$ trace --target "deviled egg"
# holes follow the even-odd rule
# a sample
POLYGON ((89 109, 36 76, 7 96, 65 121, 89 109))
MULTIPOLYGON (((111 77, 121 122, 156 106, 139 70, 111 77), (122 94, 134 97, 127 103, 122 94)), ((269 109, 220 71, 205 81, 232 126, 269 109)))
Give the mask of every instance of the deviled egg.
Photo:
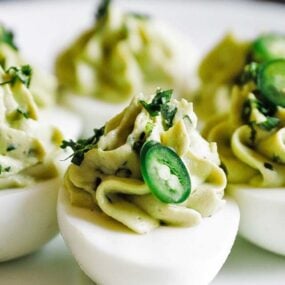
POLYGON ((94 25, 84 32, 66 49, 58 56, 55 66, 55 72, 59 81, 63 102, 69 107, 84 118, 85 134, 90 134, 94 127, 99 127, 128 104, 131 97, 139 92, 150 93, 158 87, 165 88, 175 87, 177 94, 181 97, 191 92, 195 81, 194 71, 197 63, 197 53, 189 42, 182 35, 147 15, 127 11, 123 11, 111 4, 111 0, 103 0, 99 6, 94 25))
POLYGON ((22 57, 14 40, 13 32, 7 29, 4 25, 0 25, 0 66, 5 70, 9 69, 12 66, 26 66, 25 73, 31 73, 29 88, 36 104, 40 108, 39 117, 40 120, 44 121, 48 120, 52 124, 60 128, 65 137, 78 138, 81 131, 81 119, 76 115, 61 106, 56 105, 57 97, 56 93, 57 91, 57 80, 53 75, 44 72, 36 67, 30 68, 27 65, 27 61, 22 57))
POLYGON ((231 108, 228 114, 218 120, 210 122, 205 132, 205 136, 211 141, 216 141, 220 155, 228 176, 228 193, 234 197, 239 205, 241 213, 240 234, 253 243, 276 253, 285 255, 285 204, 285 147, 284 143, 285 133, 285 99, 284 95, 285 81, 285 60, 278 59, 259 64, 253 63, 246 67, 241 79, 242 83, 233 87, 231 98, 231 108))
POLYGON ((19 257, 30 253, 37 249, 49 240, 57 233, 56 204, 58 190, 63 170, 58 166, 59 146, 62 140, 62 134, 58 129, 38 120, 38 109, 35 99, 28 88, 31 79, 30 66, 7 68, 5 72, 0 65, 0 106, 1 112, 0 127, 1 131, 0 142, 0 228, 0 261, 4 261, 19 257))
POLYGON ((216 46, 207 54, 201 62, 198 69, 198 73, 200 80, 200 84, 195 97, 195 110, 200 118, 204 121, 212 120, 214 115, 220 116, 227 112, 230 107, 230 98, 232 87, 241 81, 240 77, 246 65, 252 62, 261 63, 272 59, 285 58, 285 36, 280 34, 270 33, 260 35, 253 40, 249 41, 241 40, 237 39, 233 34, 228 34, 218 42, 216 46))
POLYGON ((64 184, 60 192, 58 204, 58 217, 61 233, 82 270, 94 281, 104 285, 115 284, 164 284, 208 284, 214 277, 226 259, 233 244, 239 223, 239 211, 235 203, 229 199, 223 199, 226 182, 226 175, 221 167, 215 143, 209 143, 201 137, 196 128, 197 120, 191 104, 184 99, 179 101, 171 98, 172 90, 159 90, 153 96, 140 95, 133 98, 129 106, 106 123, 104 127, 94 130, 93 136, 86 140, 72 141, 65 141, 64 146, 73 148, 72 162, 65 175, 64 184))

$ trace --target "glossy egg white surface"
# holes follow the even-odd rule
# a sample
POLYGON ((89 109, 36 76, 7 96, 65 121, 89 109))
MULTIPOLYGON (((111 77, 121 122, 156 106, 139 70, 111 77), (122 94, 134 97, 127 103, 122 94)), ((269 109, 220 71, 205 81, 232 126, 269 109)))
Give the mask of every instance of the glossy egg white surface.
MULTIPOLYGON (((31 253, 38 249, 46 243, 58 233, 58 226, 56 212, 56 207, 58 191, 61 184, 62 173, 59 177, 31 185, 24 188, 8 189, 0 190, 0 262, 17 258, 31 253)), ((42 111, 40 118, 43 122, 55 125, 62 131, 64 138, 69 139, 77 139, 81 132, 82 125, 79 116, 67 110, 60 107, 55 107, 51 109, 42 111)), ((57 158, 60 172, 63 173, 69 163, 66 159, 69 155, 69 150, 63 152, 57 158)))
POLYGON ((163 226, 145 235, 135 234, 122 225, 108 218, 99 212, 71 206, 65 190, 61 188, 58 203, 58 215, 60 230, 67 244, 82 270, 97 284, 112 285, 185 285, 201 285, 208 284, 218 272, 229 254, 237 233, 239 220, 239 211, 236 203, 229 199, 223 208, 212 217, 203 219, 202 223, 195 227, 189 228, 169 227, 163 226))
POLYGON ((228 193, 235 199, 239 206, 241 215, 239 233, 245 238, 256 245, 278 254, 285 255, 285 189, 283 188, 263 189, 250 187, 245 185, 235 185, 237 186, 230 185, 228 188, 228 193))
POLYGON ((39 248, 55 236, 58 231, 56 212, 56 203, 59 186, 61 182, 59 178, 55 178, 23 188, 0 190, 0 262, 9 260, 23 256, 33 252, 39 248))

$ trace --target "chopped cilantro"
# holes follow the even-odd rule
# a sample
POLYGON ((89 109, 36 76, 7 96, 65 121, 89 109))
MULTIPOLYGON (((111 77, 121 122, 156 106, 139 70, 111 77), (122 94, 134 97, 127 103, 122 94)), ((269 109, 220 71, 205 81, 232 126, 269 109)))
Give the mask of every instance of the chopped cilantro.
POLYGON ((16 149, 16 146, 13 144, 9 144, 6 149, 7 153, 8 152, 12 151, 16 149))
POLYGON ((95 17, 96 17, 96 20, 99 20, 103 18, 107 15, 109 7, 110 7, 111 1, 112 0, 102 0, 98 7, 98 9, 97 9, 95 17))
POLYGON ((273 170, 273 165, 271 163, 267 162, 265 162, 264 165, 264 167, 270 170, 273 170))
POLYGON ((158 89, 156 92, 156 94, 151 103, 148 103, 142 100, 140 102, 143 106, 149 113, 152 117, 157 116, 161 110, 161 107, 166 104, 169 103, 173 92, 173 90, 164 90, 158 89))
POLYGON ((28 112, 23 110, 19 108, 16 109, 17 113, 21 114, 24 118, 28 119, 29 117, 29 116, 28 112))
POLYGON ((270 131, 274 128, 278 126, 280 122, 280 119, 279 119, 275 117, 268 117, 267 116, 266 121, 259 123, 256 125, 258 126, 264 130, 269 131, 270 131))
POLYGON ((128 15, 132 17, 136 18, 140 20, 147 20, 151 17, 149 15, 141 13, 135 12, 128 12, 128 15))
POLYGON ((151 134, 153 129, 154 125, 152 121, 148 121, 145 127, 145 132, 147 137, 151 134))
POLYGON ((273 116, 275 111, 270 105, 264 105, 266 104, 257 99, 247 99, 244 103, 243 105, 241 117, 244 122, 249 125, 250 125, 251 129, 254 129, 254 125, 266 131, 270 131, 274 128, 278 126, 281 120, 273 116), (250 117, 252 112, 255 108, 256 109, 266 117, 266 120, 260 123, 250 121, 250 117))
POLYGON ((27 86, 25 87, 29 87, 31 80, 32 72, 32 68, 28 65, 24 65, 20 67, 17 67, 13 66, 8 68, 5 72, 8 76, 8 80, 4 81, 5 82, 0 82, 0 85, 8 84, 12 84, 12 85, 18 80, 24 84, 27 86))
POLYGON ((5 172, 9 172, 11 169, 11 167, 10 166, 6 167, 3 167, 0 163, 0 175, 5 172))
POLYGON ((101 128, 92 130, 94 131, 94 135, 87 139, 79 139, 76 143, 72 140, 67 141, 65 140, 62 141, 61 148, 65 149, 65 148, 69 147, 73 150, 73 154, 69 157, 72 157, 71 162, 75 164, 76 165, 80 166, 84 158, 85 153, 96 146, 100 138, 104 133, 104 127, 101 128))
POLYGON ((246 123, 249 121, 251 113, 253 109, 256 109, 261 113, 266 116, 271 116, 275 113, 276 109, 271 107, 271 105, 263 103, 263 102, 257 99, 248 99, 244 102, 241 116, 243 121, 246 123))
POLYGON ((7 29, 3 26, 0 26, 0 43, 2 42, 7 44, 15 50, 19 50, 18 49, 14 42, 14 36, 13 32, 7 29))
POLYGON ((166 130, 170 128, 173 124, 173 120, 177 111, 177 107, 168 105, 162 105, 161 112, 162 116, 164 120, 164 126, 166 130))
POLYGON ((241 76, 240 77, 240 83, 243 84, 248 83, 246 82, 252 81, 256 82, 257 77, 257 73, 259 65, 258 63, 254 62, 251 63, 245 66, 244 70, 241 76))
POLYGON ((158 89, 155 96, 150 104, 142 100, 140 102, 144 108, 145 108, 152 117, 158 116, 160 112, 162 116, 165 129, 168 129, 172 126, 173 120, 177 111, 177 108, 173 106, 169 105, 170 100, 173 93, 173 90, 164 90, 158 89))

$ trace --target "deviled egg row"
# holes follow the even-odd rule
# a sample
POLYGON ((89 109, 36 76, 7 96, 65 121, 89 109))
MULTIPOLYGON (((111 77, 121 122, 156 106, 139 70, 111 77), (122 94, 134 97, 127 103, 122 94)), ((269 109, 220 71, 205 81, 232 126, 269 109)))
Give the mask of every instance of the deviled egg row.
POLYGON ((233 87, 231 95, 231 105, 228 114, 209 122, 204 133, 206 138, 217 143, 222 162, 226 170, 229 184, 228 189, 229 194, 235 198, 239 205, 241 213, 240 234, 252 242, 275 253, 285 255, 285 148, 285 59, 275 59, 260 63, 252 63, 246 67, 239 84, 233 87))
POLYGON ((194 71, 197 63, 197 53, 192 46, 182 35, 147 15, 121 10, 113 5, 110 0, 103 0, 99 6, 94 25, 84 32, 58 56, 55 66, 55 72, 59 81, 64 104, 80 115, 84 121, 84 135, 90 136, 94 127, 98 128, 127 105, 132 96, 141 92, 148 94, 158 86, 165 89, 174 87, 178 96, 189 95, 195 83, 194 71))
POLYGON ((215 115, 222 115, 229 110, 231 102, 231 91, 233 86, 240 83, 242 79, 241 76, 246 65, 252 62, 261 63, 274 59, 285 58, 285 36, 280 34, 272 33, 266 33, 258 36, 252 40, 243 41, 236 39, 233 34, 228 34, 215 45, 204 58, 199 65, 198 72, 200 83, 194 102, 197 113, 200 119, 205 123, 215 115))
POLYGON ((10 260, 30 253, 39 248, 52 238, 58 231, 56 212, 56 205, 58 190, 60 186, 62 173, 64 172, 64 162, 59 167, 59 160, 66 156, 59 147, 64 136, 68 137, 77 138, 81 130, 81 121, 78 116, 56 105, 56 94, 57 85, 56 80, 52 75, 46 74, 37 69, 32 69, 21 56, 14 40, 13 33, 1 25, 0 30, 0 103, 1 129, 0 144, 1 148, 0 161, 0 261, 10 260))
POLYGON ((5 70, 0 65, 0 151, 0 228, 0 261, 4 261, 19 257, 32 252, 37 249, 53 237, 57 231, 56 208, 57 193, 61 180, 62 171, 57 162, 60 150, 59 146, 63 138, 61 132, 56 128, 39 120, 39 111, 34 97, 28 88, 31 80, 31 68, 27 66, 17 67, 12 66, 5 70))
POLYGON ((153 95, 149 96, 139 95, 133 98, 128 107, 107 122, 102 128, 96 129, 90 138, 77 141, 64 141, 63 146, 73 148, 72 164, 68 168, 64 178, 64 184, 60 192, 58 204, 58 216, 61 233, 83 271, 94 281, 104 285, 119 284, 163 285, 178 284, 208 284, 214 277, 224 262, 229 253, 234 241, 238 227, 239 212, 235 203, 229 199, 223 199, 226 182, 226 176, 221 166, 215 143, 208 143, 197 131, 197 118, 193 110, 192 104, 185 100, 172 99, 172 90, 159 90, 153 95))

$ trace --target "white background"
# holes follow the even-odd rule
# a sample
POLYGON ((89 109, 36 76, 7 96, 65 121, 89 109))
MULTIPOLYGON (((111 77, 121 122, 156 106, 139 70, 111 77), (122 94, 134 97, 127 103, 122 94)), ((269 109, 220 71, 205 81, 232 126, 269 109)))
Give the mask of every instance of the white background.
MULTIPOLYGON (((233 31, 242 38, 250 38, 260 32, 273 30, 285 33, 285 9, 282 5, 256 2, 234 1, 145 1, 120 1, 123 7, 133 10, 137 10, 157 16, 187 35, 202 54, 227 31, 233 31)), ((95 6, 93 1, 81 1, 50 1, 34 1, 6 2, 0 3, 0 20, 15 30, 18 44, 23 52, 32 62, 40 65, 45 68, 52 70, 54 55, 78 33, 92 22, 92 17, 95 6)), ((91 285, 91 281, 82 273, 59 236, 40 251, 33 255, 11 262, 0 264, 0 285, 91 285)), ((285 285, 285 258, 262 250, 238 238, 226 263, 212 284, 217 285, 285 285)))

